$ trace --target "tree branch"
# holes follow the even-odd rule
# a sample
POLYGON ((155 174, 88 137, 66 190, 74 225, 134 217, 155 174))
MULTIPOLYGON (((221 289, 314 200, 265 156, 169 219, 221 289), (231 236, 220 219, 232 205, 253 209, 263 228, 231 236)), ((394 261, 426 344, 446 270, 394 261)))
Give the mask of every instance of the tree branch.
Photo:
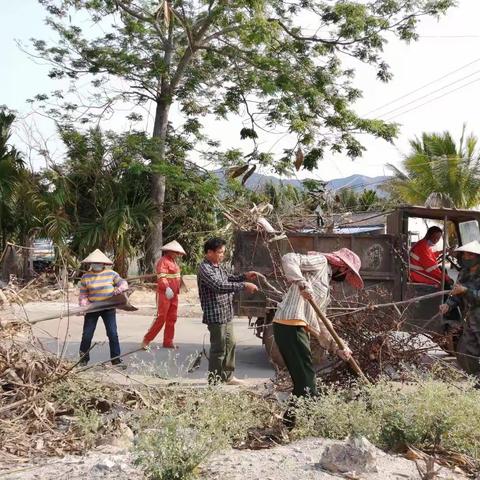
POLYGON ((152 19, 134 10, 121 1, 119 0, 114 0, 117 6, 127 13, 131 16, 143 22, 150 23, 152 23, 152 19))
MULTIPOLYGON (((200 26, 197 32, 193 34, 192 39, 193 43, 188 50, 187 48, 179 62, 176 70, 173 76, 170 84, 172 93, 178 85, 183 74, 186 68, 190 62, 194 54, 198 50, 198 46, 201 44, 203 37, 212 23, 217 11, 216 9, 211 10, 209 6, 209 12, 200 26)), ((213 6, 213 0, 209 3, 213 6)))
POLYGON ((413 18, 419 17, 428 14, 422 11, 423 12, 413 13, 404 17, 393 24, 389 24, 385 27, 379 29, 367 35, 347 41, 340 41, 341 36, 334 40, 329 40, 320 38, 315 35, 313 36, 305 36, 295 33, 282 22, 278 19, 272 18, 267 19, 269 22, 276 23, 290 36, 296 40, 301 41, 307 41, 337 46, 337 45, 348 46, 363 42, 383 31, 388 31, 413 18))
POLYGON ((236 26, 231 26, 207 36, 203 41, 203 43, 207 43, 214 39, 218 38, 228 33, 233 32, 241 28, 241 26, 239 25, 234 25, 236 26))
POLYGON ((160 28, 157 18, 151 17, 146 16, 134 10, 121 1, 119 0, 114 0, 116 5, 126 13, 140 21, 151 24, 152 25, 164 44, 166 43, 166 38, 160 28))
MULTIPOLYGON (((172 7, 171 6, 171 10, 176 17, 177 17, 184 29, 187 36, 187 39, 191 49, 193 50, 194 48, 194 42, 191 30, 189 26, 188 25, 185 15, 180 14, 179 12, 172 7)), ((183 5, 182 8, 183 10, 183 5)))

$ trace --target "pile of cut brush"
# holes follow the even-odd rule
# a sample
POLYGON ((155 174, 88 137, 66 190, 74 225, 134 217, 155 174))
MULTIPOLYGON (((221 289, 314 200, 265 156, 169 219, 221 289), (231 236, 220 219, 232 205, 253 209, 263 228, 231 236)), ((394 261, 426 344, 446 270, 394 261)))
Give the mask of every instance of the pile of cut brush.
MULTIPOLYGON (((404 306, 392 304, 386 307, 373 308, 380 303, 379 299, 389 298, 389 293, 379 288, 361 291, 354 296, 342 299, 334 299, 329 312, 329 316, 340 336, 346 341, 353 353, 355 359, 365 374, 370 380, 374 381, 384 374, 394 379, 401 379, 406 367, 417 370, 430 368, 431 362, 427 362, 427 354, 438 347, 426 333, 409 329, 407 317, 409 305, 404 306)), ((345 383, 356 375, 342 362, 327 374, 324 380, 331 382, 338 382, 345 383)))
POLYGON ((68 290, 75 291, 74 286, 71 282, 66 283, 64 287, 59 286, 61 283, 55 275, 49 274, 42 274, 26 282, 21 282, 13 275, 10 276, 10 280, 7 282, 0 281, 0 308, 5 307, 13 303, 21 304, 33 301, 49 301, 63 299, 68 290))
POLYGON ((64 375, 68 367, 66 363, 58 361, 56 357, 42 350, 33 343, 25 343, 3 338, 0 344, 0 443, 2 447, 2 454, 12 459, 16 457, 32 457, 36 454, 58 454, 65 452, 78 451, 73 435, 56 428, 57 416, 57 409, 53 402, 48 388, 57 379, 64 375))
POLYGON ((99 383, 87 375, 80 375, 76 373, 74 365, 46 351, 33 339, 15 337, 10 333, 0 330, 0 456, 4 461, 11 462, 26 461, 36 456, 61 455, 68 453, 79 453, 92 446, 105 435, 111 433, 114 426, 115 411, 124 411, 136 407, 141 400, 135 391, 110 387, 99 383), (106 421, 102 415, 108 413, 110 420, 106 421))
MULTIPOLYGON (((374 383, 384 377, 399 381, 409 381, 413 372, 426 372, 434 369, 436 374, 448 378, 460 378, 465 375, 455 367, 440 361, 434 353, 439 353, 442 335, 410 329, 407 315, 409 306, 396 305, 380 299, 389 299, 389 294, 379 288, 362 291, 353 296, 339 300, 339 296, 332 298, 332 302, 327 311, 327 315, 339 336, 344 340, 351 350, 354 358, 367 378, 374 383), (388 304, 386 307, 376 308, 379 304, 388 304)), ((311 343, 313 356, 316 361, 317 374, 320 384, 333 384, 345 387, 358 380, 357 374, 344 362, 335 357, 325 357, 324 350, 319 347, 316 339, 312 336, 311 343)), ((285 370, 277 371, 276 391, 290 391, 292 387, 290 377, 285 370)))

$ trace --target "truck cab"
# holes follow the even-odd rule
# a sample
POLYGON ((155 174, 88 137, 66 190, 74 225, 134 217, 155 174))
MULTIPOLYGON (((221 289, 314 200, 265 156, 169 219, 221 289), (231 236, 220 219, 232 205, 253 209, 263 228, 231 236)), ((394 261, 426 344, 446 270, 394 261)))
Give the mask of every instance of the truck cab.
MULTIPOLYGON (((415 242, 421 239, 429 227, 437 224, 444 232, 444 236, 435 247, 440 252, 446 251, 443 244, 445 239, 446 247, 458 247, 474 240, 480 241, 480 231, 479 226, 480 212, 471 210, 462 210, 442 208, 430 208, 406 206, 397 209, 388 215, 386 228, 389 234, 401 239, 402 254, 404 254, 400 295, 396 294, 394 299, 405 300, 422 296, 436 291, 442 286, 437 286, 412 282, 409 277, 409 262, 408 253, 415 242)), ((428 330, 440 333, 444 333, 444 325, 441 317, 431 322, 432 317, 438 312, 438 307, 443 301, 443 297, 437 297, 412 304, 409 312, 410 322, 424 329, 428 321, 428 330)), ((446 255, 439 265, 445 269, 449 277, 455 280, 458 275, 458 267, 455 263, 455 259, 446 255)))

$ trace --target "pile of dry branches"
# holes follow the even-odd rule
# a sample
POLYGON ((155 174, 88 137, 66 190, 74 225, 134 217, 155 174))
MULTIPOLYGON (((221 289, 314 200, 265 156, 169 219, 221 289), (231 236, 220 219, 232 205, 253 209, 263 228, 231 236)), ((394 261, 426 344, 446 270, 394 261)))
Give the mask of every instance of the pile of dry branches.
POLYGON ((55 356, 44 351, 32 342, 21 342, 3 338, 0 344, 0 441, 3 456, 30 457, 36 454, 59 454, 66 452, 79 451, 75 444, 74 435, 56 428, 58 411, 56 406, 51 400, 48 387, 56 379, 60 378, 68 371, 69 365, 63 362, 59 362, 55 356))
MULTIPOLYGON (((5 307, 13 303, 25 303, 33 301, 47 301, 58 300, 64 297, 66 290, 60 287, 55 276, 51 275, 42 274, 28 282, 23 284, 17 280, 15 276, 11 276, 10 281, 6 284, 2 282, 0 286, 0 308, 5 307)), ((68 284, 67 288, 74 290, 73 284, 68 284)))
MULTIPOLYGON (((346 295, 338 292, 332 294, 332 302, 327 313, 339 335, 347 342, 362 370, 370 380, 375 380, 384 374, 398 379, 405 366, 412 368, 425 368, 426 352, 436 348, 429 333, 409 328, 408 316, 410 305, 397 305, 391 302, 388 307, 376 308, 379 304, 389 303, 392 293, 377 287, 368 287, 352 295, 346 295)), ((273 273, 267 277, 263 275, 259 276, 261 290, 266 296, 268 301, 274 304, 280 302, 288 288, 288 283, 284 277, 281 265, 281 255, 276 242, 268 242, 269 234, 260 230, 257 243, 265 247, 269 253, 273 273)), ((356 376, 344 362, 328 361, 320 366, 319 373, 324 381, 346 383, 356 376)), ((439 343, 442 339, 434 338, 435 343, 439 343)), ((316 349, 316 340, 311 346, 316 349)))
MULTIPOLYGON (((405 317, 408 307, 401 309, 395 306, 378 309, 370 309, 368 305, 375 305, 382 293, 377 289, 371 291, 366 291, 356 297, 342 300, 334 299, 327 313, 337 332, 352 350, 353 356, 368 379, 374 382, 384 375, 395 380, 403 380, 407 370, 419 371, 429 369, 434 363, 427 360, 426 353, 436 348, 430 338, 418 332, 405 332, 405 317)), ((356 373, 344 362, 336 358, 328 357, 318 357, 323 359, 316 365, 319 384, 334 384, 347 386, 352 382, 359 380, 356 373)), ((279 371, 276 380, 276 389, 280 391, 290 391, 292 386, 290 377, 286 371, 279 371)), ((312 337, 312 351, 316 359, 317 340, 312 337)))
MULTIPOLYGON (((431 340, 419 332, 407 332, 406 317, 409 306, 393 306, 372 309, 368 307, 378 304, 380 298, 388 298, 389 294, 378 288, 362 291, 353 297, 340 300, 334 299, 331 306, 330 316, 338 333, 348 344, 361 368, 369 379, 376 380, 382 375, 388 375, 397 379, 406 366, 422 369, 425 365, 425 353, 433 348, 431 340)), ((345 382, 352 378, 355 374, 342 362, 325 377, 326 381, 345 382)))
MULTIPOLYGON (((0 457, 9 462, 26 461, 36 456, 57 455, 80 452, 92 446, 92 441, 98 441, 114 427, 112 422, 105 424, 94 415, 108 413, 112 420, 114 410, 122 411, 135 407, 140 400, 134 391, 113 388, 100 384, 92 377, 77 374, 74 365, 44 350, 32 337, 24 336, 20 338, 14 335, 19 331, 0 329, 0 446, 0 457), (98 431, 90 431, 93 427, 88 423, 97 418, 98 431)), ((25 328, 22 324, 16 324, 16 329, 25 328)))

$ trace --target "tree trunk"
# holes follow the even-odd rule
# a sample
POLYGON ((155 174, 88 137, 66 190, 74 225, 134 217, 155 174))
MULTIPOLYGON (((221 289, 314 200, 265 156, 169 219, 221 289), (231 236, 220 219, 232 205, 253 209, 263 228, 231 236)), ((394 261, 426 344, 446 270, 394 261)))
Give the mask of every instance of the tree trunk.
POLYGON ((128 275, 128 258, 123 251, 116 251, 115 254, 114 265, 114 269, 122 278, 126 278, 128 275))
POLYGON ((28 248, 22 249, 22 260, 23 280, 27 281, 34 277, 33 260, 33 239, 30 235, 26 234, 21 236, 21 245, 28 248))
MULTIPOLYGON (((154 268, 157 260, 161 255, 161 248, 163 245, 163 212, 165 196, 165 189, 166 185, 165 176, 154 172, 152 176, 152 200, 154 204, 156 212, 153 221, 153 225, 147 255, 147 260, 146 265, 147 269, 154 268)), ((158 140, 159 144, 158 149, 158 158, 157 162, 161 163, 165 160, 166 144, 166 140, 169 112, 171 104, 170 101, 164 98, 160 98, 156 107, 155 122, 153 132, 153 137, 158 140)), ((155 163, 152 163, 152 167, 155 167, 155 163)))

